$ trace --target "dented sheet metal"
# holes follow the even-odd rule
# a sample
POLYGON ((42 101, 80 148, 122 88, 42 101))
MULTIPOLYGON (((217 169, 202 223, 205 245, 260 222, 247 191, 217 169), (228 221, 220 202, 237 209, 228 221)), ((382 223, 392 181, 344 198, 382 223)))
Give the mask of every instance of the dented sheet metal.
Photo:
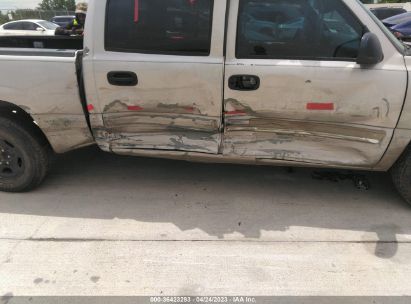
POLYGON ((120 147, 131 149, 152 149, 169 150, 192 151, 207 153, 215 153, 221 142, 221 134, 219 129, 220 121, 220 117, 205 117, 200 115, 186 114, 173 114, 171 113, 165 114, 145 112, 143 113, 107 113, 102 116, 105 122, 106 133, 110 136, 110 144, 113 149, 120 147))
POLYGON ((385 130, 373 127, 366 127, 355 125, 346 125, 320 122, 293 120, 287 120, 280 118, 276 118, 265 113, 264 117, 243 115, 225 115, 225 130, 223 152, 227 155, 252 156, 261 159, 271 159, 319 163, 335 165, 339 164, 345 166, 354 163, 358 166, 367 166, 370 162, 377 163, 381 157, 382 149, 387 146, 391 137, 391 130, 385 130))
POLYGON ((345 125, 321 122, 294 120, 284 120, 286 119, 272 117, 270 118, 254 116, 251 117, 247 116, 242 117, 226 115, 225 122, 226 127, 225 129, 227 133, 241 132, 274 133, 280 136, 313 137, 360 142, 374 144, 380 144, 386 136, 386 131, 370 127, 366 128, 362 126, 345 125))
POLYGON ((200 58, 198 62, 121 62, 107 62, 96 65, 96 89, 98 93, 98 101, 93 112, 102 112, 103 128, 95 132, 96 140, 99 145, 107 141, 110 150, 123 149, 131 150, 136 149, 148 149, 186 151, 217 154, 221 145, 222 133, 222 107, 223 63, 222 59, 200 58), (106 74, 111 70, 132 70, 138 75, 139 81, 138 85, 133 87, 117 87, 108 84, 106 74))
POLYGON ((296 120, 279 117, 274 113, 265 112, 261 114, 248 110, 242 112, 234 112, 225 115, 225 130, 223 144, 224 155, 252 156, 258 159, 271 159, 339 165, 369 166, 371 164, 376 164, 381 158, 392 137, 392 130, 360 125, 296 120))
POLYGON ((219 135, 196 133, 176 132, 162 134, 158 133, 152 135, 148 133, 135 135, 131 134, 124 134, 116 138, 110 139, 110 150, 123 149, 146 149, 178 151, 186 151, 215 154, 213 147, 214 148, 216 144, 219 144, 220 137, 219 135))
POLYGON ((295 61, 282 61, 242 60, 234 59, 226 65, 226 76, 248 74, 257 75, 262 79, 259 90, 247 92, 231 90, 226 86, 224 108, 224 123, 225 127, 222 150, 224 155, 230 156, 254 157, 258 159, 271 159, 332 165, 368 167, 375 165, 380 161, 389 144, 401 110, 405 94, 406 84, 406 74, 403 68, 396 70, 369 70, 361 69, 352 64, 331 63, 327 66, 315 66, 311 63, 297 65, 295 61))
POLYGON ((90 145, 94 143, 94 139, 85 121, 84 115, 56 114, 33 114, 32 117, 40 128, 44 133, 52 146, 57 153, 62 153, 79 148, 90 145))
MULTIPOLYGON (((153 109, 139 109, 139 111, 134 111, 114 113, 106 112, 103 115, 106 131, 110 134, 110 145, 112 149, 120 148, 137 149, 151 149, 170 150, 191 151, 207 153, 216 153, 216 149, 221 143, 220 123, 221 117, 216 117, 202 116, 198 110, 191 107, 181 107, 177 105, 163 105, 161 104, 153 109)), ((111 111, 113 107, 107 106, 111 111)))
POLYGON ((56 153, 66 152, 86 145, 93 144, 94 140, 88 127, 80 101, 75 66, 75 57, 59 56, 61 51, 55 51, 55 56, 46 53, 41 56, 25 56, 21 54, 6 56, 0 56, 1 73, 9 76, 1 78, 0 93, 0 99, 19 107, 31 116, 42 130, 56 153))
POLYGON ((270 159, 307 162, 335 165, 339 164, 346 166, 352 165, 359 166, 366 166, 370 163, 376 163, 380 160, 382 153, 382 147, 386 146, 389 142, 388 136, 379 144, 372 144, 365 142, 340 139, 327 137, 313 133, 304 135, 295 133, 282 134, 271 131, 270 133, 262 132, 251 132, 239 131, 237 132, 228 132, 224 141, 224 153, 229 156, 235 155, 242 156, 252 156, 259 159, 270 159))

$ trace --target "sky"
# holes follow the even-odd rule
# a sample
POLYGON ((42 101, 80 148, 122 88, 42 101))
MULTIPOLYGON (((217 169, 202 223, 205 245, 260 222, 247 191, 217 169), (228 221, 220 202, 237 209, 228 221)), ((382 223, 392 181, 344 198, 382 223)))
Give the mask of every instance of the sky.
POLYGON ((42 1, 40 0, 0 0, 0 9, 4 9, 23 8, 33 8, 37 7, 38 3, 42 1))

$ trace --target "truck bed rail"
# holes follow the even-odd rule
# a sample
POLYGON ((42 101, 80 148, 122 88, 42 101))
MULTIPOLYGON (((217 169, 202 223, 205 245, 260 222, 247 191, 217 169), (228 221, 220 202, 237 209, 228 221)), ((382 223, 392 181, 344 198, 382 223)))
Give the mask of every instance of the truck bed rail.
POLYGON ((18 48, 41 49, 60 49, 79 50, 83 48, 83 37, 77 36, 0 36, 0 48, 18 48))
POLYGON ((35 49, 13 48, 4 48, 0 47, 0 55, 7 56, 37 56, 58 57, 75 57, 77 51, 75 50, 53 49, 35 49))

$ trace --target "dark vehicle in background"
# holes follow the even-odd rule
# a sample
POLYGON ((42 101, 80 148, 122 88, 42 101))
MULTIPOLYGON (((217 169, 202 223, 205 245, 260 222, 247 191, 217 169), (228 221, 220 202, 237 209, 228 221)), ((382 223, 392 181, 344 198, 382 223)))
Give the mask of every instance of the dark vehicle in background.
POLYGON ((64 27, 68 24, 75 19, 75 16, 54 16, 50 21, 62 27, 64 27))
POLYGON ((406 40, 410 40, 411 34, 411 12, 407 12, 402 14, 395 16, 382 20, 383 24, 392 31, 395 36, 400 39, 406 40))
POLYGON ((406 12, 401 14, 387 18, 381 21, 388 27, 391 27, 397 25, 399 25, 406 22, 411 21, 411 12, 406 12))
POLYGON ((411 39, 411 20, 404 23, 390 27, 390 29, 397 38, 404 40, 410 41, 411 39))
POLYGON ((383 7, 380 8, 372 8, 371 10, 375 16, 377 16, 378 19, 383 20, 393 16, 408 12, 405 9, 401 8, 383 7))

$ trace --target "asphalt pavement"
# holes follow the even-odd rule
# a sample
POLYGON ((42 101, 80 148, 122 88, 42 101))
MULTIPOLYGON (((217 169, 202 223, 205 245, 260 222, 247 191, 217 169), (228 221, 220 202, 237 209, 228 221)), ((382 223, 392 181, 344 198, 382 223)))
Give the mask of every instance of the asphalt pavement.
POLYGON ((8 299, 17 296, 129 295, 201 295, 368 296, 411 295, 411 209, 396 192, 387 173, 358 173, 312 169, 190 163, 186 162, 110 155, 91 147, 57 157, 49 176, 42 187, 30 193, 20 194, 0 193, 0 295, 8 299))

